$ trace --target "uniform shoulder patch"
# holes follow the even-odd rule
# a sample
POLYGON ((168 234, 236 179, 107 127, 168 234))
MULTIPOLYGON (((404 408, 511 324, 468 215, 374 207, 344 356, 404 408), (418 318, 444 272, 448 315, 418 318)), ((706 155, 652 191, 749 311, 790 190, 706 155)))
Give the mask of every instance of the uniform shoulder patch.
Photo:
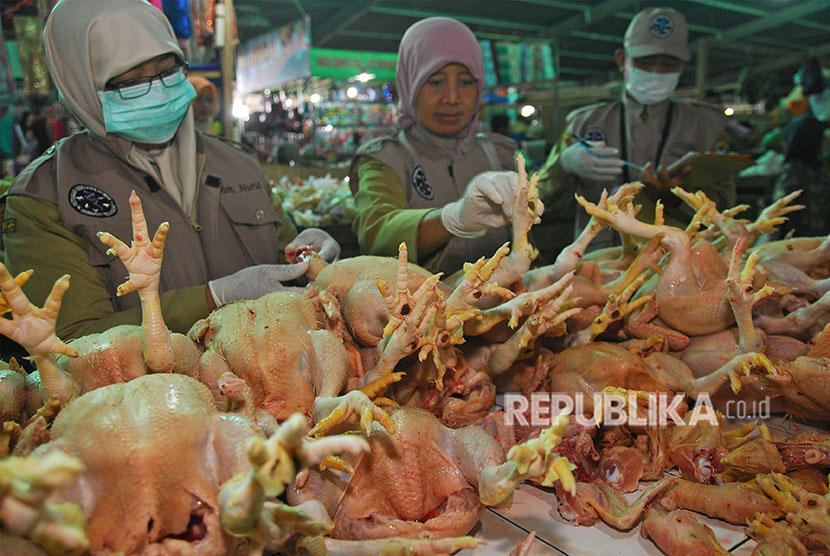
POLYGON ((434 197, 434 192, 427 178, 425 171, 421 165, 417 165, 413 170, 411 178, 412 183, 415 190, 421 197, 427 200, 432 200, 434 197))
POLYGON ((86 216, 102 218, 114 216, 117 212, 117 205, 114 199, 106 192, 94 186, 83 184, 76 184, 70 188, 68 198, 70 205, 78 212, 86 216))
POLYGON ((606 131, 599 127, 593 126, 587 129, 584 133, 582 138, 588 141, 607 142, 607 136, 606 131))

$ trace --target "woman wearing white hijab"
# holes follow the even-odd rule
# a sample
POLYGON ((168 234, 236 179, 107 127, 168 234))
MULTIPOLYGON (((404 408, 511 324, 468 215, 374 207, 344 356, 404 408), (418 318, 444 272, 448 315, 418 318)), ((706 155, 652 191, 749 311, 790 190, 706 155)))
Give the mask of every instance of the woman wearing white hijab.
POLYGON ((182 333, 216 306, 237 299, 260 297, 305 272, 304 265, 282 265, 281 247, 294 238, 293 245, 314 245, 332 260, 340 251, 335 241, 322 230, 308 230, 299 236, 287 216, 271 206, 264 176, 255 159, 219 139, 195 132, 190 102, 196 93, 186 79, 184 58, 164 13, 143 0, 60 0, 46 22, 44 37, 50 73, 64 105, 86 129, 61 141, 24 170, 9 190, 3 238, 6 266, 14 273, 30 268, 36 271, 24 289, 34 304, 42 304, 56 278, 68 272, 73 282, 64 299, 57 326, 59 337, 70 338, 141 320, 138 296, 116 297, 116 288, 128 274, 122 264, 95 235, 102 230, 124 239, 132 237, 128 198, 133 189, 141 199, 150 231, 166 220, 170 225, 160 283, 162 309, 169 328, 182 333))

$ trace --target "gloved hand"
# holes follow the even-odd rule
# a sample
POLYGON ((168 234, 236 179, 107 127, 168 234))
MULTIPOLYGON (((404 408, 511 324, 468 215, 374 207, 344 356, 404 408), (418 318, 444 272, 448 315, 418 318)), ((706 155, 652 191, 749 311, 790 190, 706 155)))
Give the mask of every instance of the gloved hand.
POLYGON ((461 198, 444 206, 441 212, 441 218, 444 228, 454 236, 465 238, 481 237, 489 229, 498 228, 509 225, 512 220, 513 201, 518 184, 518 173, 511 171, 488 171, 478 175, 471 180, 461 198))
POLYGON ((304 291, 304 288, 283 286, 282 282, 290 281, 304 275, 308 267, 308 261, 294 264, 272 265, 265 264, 247 267, 227 276, 209 281, 208 286, 210 293, 218 307, 231 302, 246 299, 256 299, 268 293, 281 290, 294 291, 304 291))
POLYGON ((339 257, 341 250, 339 243, 328 233, 321 229, 317 228, 307 228, 299 233, 285 248, 286 253, 293 250, 307 246, 313 247, 315 251, 329 263, 336 261, 339 257))
POLYGON ((590 147, 594 154, 590 153, 580 142, 576 142, 564 149, 561 155, 562 168, 566 171, 577 175, 583 178, 598 181, 611 181, 622 175, 623 162, 618 156, 618 148, 605 146, 604 142, 596 142, 590 147))

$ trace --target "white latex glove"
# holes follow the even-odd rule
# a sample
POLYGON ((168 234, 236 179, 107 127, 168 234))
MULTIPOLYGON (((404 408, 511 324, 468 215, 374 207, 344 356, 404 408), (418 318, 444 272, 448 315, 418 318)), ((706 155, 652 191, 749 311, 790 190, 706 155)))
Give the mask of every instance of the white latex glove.
POLYGON ((513 202, 518 183, 518 173, 511 171, 488 171, 478 175, 471 180, 461 198, 444 206, 441 212, 442 223, 446 230, 455 236, 465 238, 481 237, 489 229, 504 227, 511 223, 513 202))
POLYGON ((327 232, 318 228, 307 228, 300 232, 295 239, 286 246, 286 251, 308 246, 311 247, 329 263, 336 261, 339 257, 341 250, 339 243, 327 232))
POLYGON ((561 155, 562 168, 566 171, 587 179, 598 181, 610 181, 622 175, 623 162, 618 156, 618 148, 605 146, 604 142, 595 143, 591 148, 594 153, 589 152, 580 142, 575 142, 564 150, 561 155))
POLYGON ((256 299, 268 293, 281 290, 294 291, 304 291, 304 288, 283 286, 282 282, 289 281, 304 275, 308 267, 308 261, 294 264, 270 265, 265 264, 247 267, 232 274, 224 277, 209 281, 208 286, 215 302, 218 307, 231 302, 246 299, 256 299))

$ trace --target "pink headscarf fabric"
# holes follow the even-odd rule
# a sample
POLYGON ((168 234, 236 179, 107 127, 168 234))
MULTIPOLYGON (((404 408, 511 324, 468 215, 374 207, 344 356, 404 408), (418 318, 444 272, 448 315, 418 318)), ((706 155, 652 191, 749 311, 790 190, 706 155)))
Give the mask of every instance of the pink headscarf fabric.
POLYGON ((419 21, 409 27, 402 37, 399 47, 396 72, 396 79, 399 98, 399 115, 397 120, 400 128, 405 130, 417 123, 416 108, 417 97, 420 89, 431 75, 446 65, 452 63, 463 64, 477 81, 479 92, 474 116, 471 122, 459 135, 463 136, 478 129, 478 115, 484 83, 483 59, 480 47, 472 31, 464 24, 454 19, 442 17, 431 17, 419 21))

